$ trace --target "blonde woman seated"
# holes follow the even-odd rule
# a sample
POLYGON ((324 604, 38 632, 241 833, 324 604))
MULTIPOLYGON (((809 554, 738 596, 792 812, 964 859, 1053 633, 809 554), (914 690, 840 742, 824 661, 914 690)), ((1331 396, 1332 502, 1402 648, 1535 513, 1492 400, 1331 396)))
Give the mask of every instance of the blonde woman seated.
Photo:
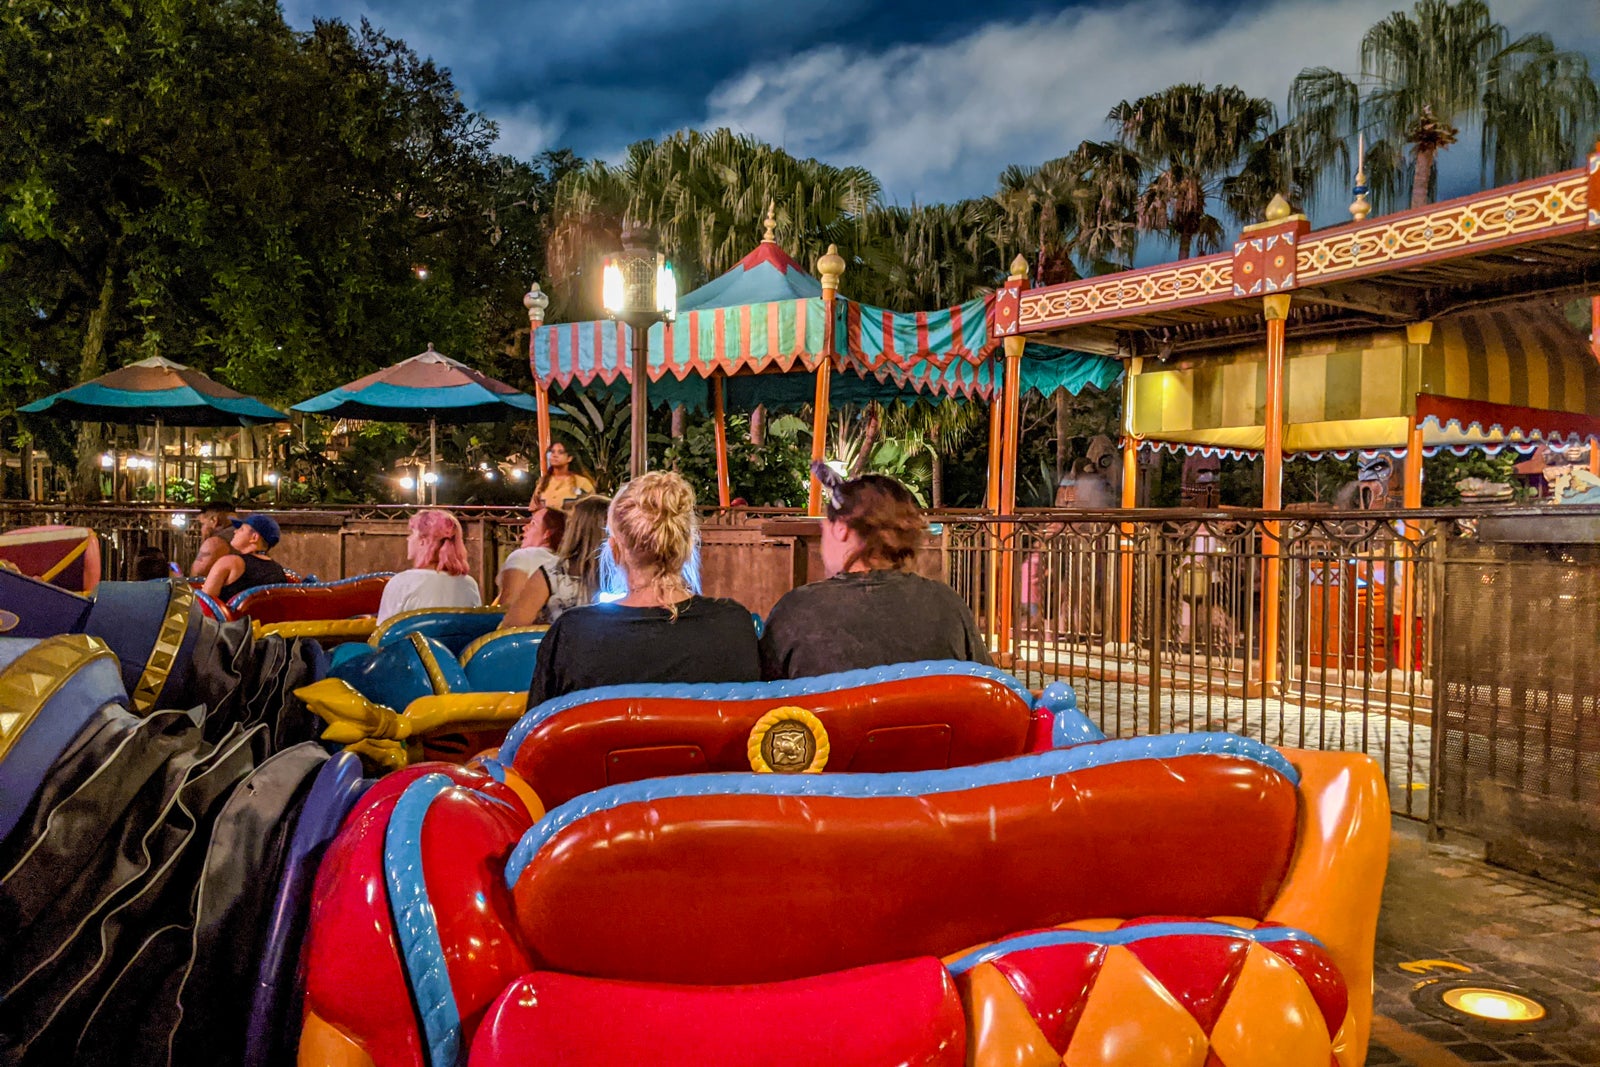
POLYGON ((407 549, 413 568, 394 575, 386 584, 377 615, 379 624, 394 615, 414 609, 477 607, 483 603, 477 582, 468 575, 468 563, 462 528, 454 516, 439 510, 424 510, 412 516, 407 549))
POLYGON ((564 530, 558 551, 547 555, 532 572, 514 579, 508 571, 502 571, 501 604, 506 610, 502 628, 553 622, 569 609, 593 603, 600 586, 600 554, 606 538, 605 527, 610 498, 591 496, 578 500, 563 524, 564 530))
POLYGON ((626 574, 628 593, 619 602, 568 609, 554 622, 540 645, 529 695, 529 707, 576 690, 626 683, 735 682, 759 680, 760 668, 755 632, 748 611, 735 601, 694 595, 681 574, 697 542, 694 492, 684 479, 672 472, 648 472, 623 487, 608 510, 609 548, 616 563, 626 574))

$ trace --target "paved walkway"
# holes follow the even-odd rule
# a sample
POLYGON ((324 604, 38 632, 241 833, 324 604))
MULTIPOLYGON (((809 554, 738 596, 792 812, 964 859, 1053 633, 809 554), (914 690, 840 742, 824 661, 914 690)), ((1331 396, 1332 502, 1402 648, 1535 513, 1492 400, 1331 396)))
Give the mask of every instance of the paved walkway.
POLYGON ((1482 844, 1455 835, 1440 843, 1428 842, 1423 825, 1397 816, 1377 941, 1374 1039, 1367 1064, 1454 1067, 1475 1063, 1522 1063, 1552 1065, 1600 1065, 1600 900, 1485 864, 1482 844), (1436 1016, 1438 986, 1465 981, 1516 988, 1553 1008, 1546 1029, 1475 1025, 1458 1016, 1453 1022, 1436 1016))

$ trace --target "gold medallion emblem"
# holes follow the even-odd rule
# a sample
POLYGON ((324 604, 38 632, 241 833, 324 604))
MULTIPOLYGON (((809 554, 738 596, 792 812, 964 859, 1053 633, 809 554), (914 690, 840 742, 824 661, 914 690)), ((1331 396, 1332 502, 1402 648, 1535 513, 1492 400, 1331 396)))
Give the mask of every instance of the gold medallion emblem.
POLYGON ((818 773, 826 766, 829 753, 827 733, 820 720, 808 710, 793 706, 776 708, 763 715, 750 732, 746 751, 752 767, 757 773, 818 773))

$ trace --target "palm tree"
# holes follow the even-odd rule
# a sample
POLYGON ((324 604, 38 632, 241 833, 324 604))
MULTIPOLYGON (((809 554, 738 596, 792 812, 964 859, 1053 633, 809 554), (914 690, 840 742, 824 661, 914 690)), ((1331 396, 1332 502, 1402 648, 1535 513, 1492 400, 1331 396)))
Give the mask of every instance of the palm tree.
POLYGON ((812 262, 832 242, 848 248, 858 242, 862 217, 879 204, 880 182, 862 167, 833 167, 811 159, 801 159, 749 137, 721 129, 708 132, 682 131, 662 140, 637 142, 617 166, 597 162, 564 177, 556 193, 548 267, 559 310, 565 315, 599 257, 617 248, 624 217, 644 224, 655 232, 658 247, 673 260, 683 289, 692 288, 731 268, 761 240, 766 207, 774 204, 778 233, 787 251, 803 263, 812 262))
POLYGON ((1369 29, 1360 43, 1360 72, 1354 77, 1326 67, 1304 69, 1291 86, 1289 110, 1302 158, 1318 164, 1338 163, 1347 180, 1349 144, 1360 131, 1367 139, 1365 171, 1379 206, 1393 201, 1403 189, 1409 161, 1412 208, 1428 204, 1437 186, 1437 154, 1455 143, 1461 127, 1479 124, 1482 132, 1481 176, 1500 184, 1528 178, 1571 165, 1583 149, 1600 107, 1587 59, 1581 53, 1558 51, 1547 34, 1533 32, 1513 40, 1506 26, 1493 20, 1485 0, 1417 0, 1411 12, 1395 12, 1369 29))
POLYGON ((1070 155, 1047 161, 1038 167, 1010 166, 999 177, 997 192, 992 197, 999 210, 995 240, 1001 247, 1034 250, 1034 282, 1043 285, 1073 280, 1085 273, 1095 274, 1125 268, 1131 263, 1137 234, 1135 219, 1141 165, 1138 157, 1119 143, 1084 141, 1070 155))
POLYGON ((994 236, 997 209, 992 200, 963 200, 955 203, 882 208, 868 213, 861 219, 861 232, 851 270, 847 274, 850 296, 864 303, 907 310, 947 307, 970 299, 998 285, 1006 274, 994 236))
POLYGON ((1135 220, 1140 231, 1163 234, 1177 241, 1180 258, 1219 249, 1224 237, 1223 223, 1211 212, 1212 200, 1220 200, 1241 222, 1253 216, 1259 205, 1242 217, 1223 196, 1226 181, 1235 176, 1276 125, 1276 111, 1270 101, 1252 97, 1237 87, 1181 84, 1137 100, 1118 103, 1108 115, 1124 147, 1138 156, 1143 165, 1143 181, 1135 220))
POLYGON ((936 402, 901 403, 888 411, 885 417, 886 436, 902 443, 908 451, 924 451, 930 464, 930 504, 935 509, 943 507, 943 462, 946 457, 958 453, 987 421, 987 412, 983 404, 944 397, 936 402))

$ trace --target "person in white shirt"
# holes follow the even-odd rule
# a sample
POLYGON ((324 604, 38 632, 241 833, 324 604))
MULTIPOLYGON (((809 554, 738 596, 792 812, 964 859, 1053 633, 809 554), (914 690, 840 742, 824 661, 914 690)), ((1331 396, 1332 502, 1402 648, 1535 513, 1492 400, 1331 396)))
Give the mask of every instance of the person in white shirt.
POLYGON ((567 514, 557 509, 541 507, 535 511, 525 527, 520 547, 509 554, 502 563, 497 577, 498 593, 497 603, 503 606, 515 602, 527 581, 535 575, 557 561, 557 548, 561 543, 567 524, 567 514))
POLYGON ((588 495, 577 501, 567 519, 558 552, 553 560, 543 564, 524 579, 513 597, 502 590, 501 604, 507 609, 501 627, 513 627, 554 622, 567 609, 593 603, 599 588, 600 554, 607 537, 606 526, 610 498, 588 495))
POLYGON ((377 615, 380 624, 391 616, 410 610, 433 608, 478 607, 483 603, 478 585, 468 573, 468 562, 462 529, 455 517, 441 510, 424 510, 411 517, 408 556, 414 568, 395 574, 386 584, 377 615))

